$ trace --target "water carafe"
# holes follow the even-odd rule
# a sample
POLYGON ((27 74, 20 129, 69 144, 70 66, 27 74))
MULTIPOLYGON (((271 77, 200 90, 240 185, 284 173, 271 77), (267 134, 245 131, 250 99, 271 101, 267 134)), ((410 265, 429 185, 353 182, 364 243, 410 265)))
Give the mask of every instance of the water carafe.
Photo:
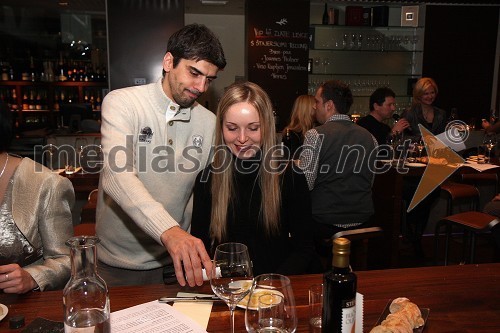
POLYGON ((70 248, 71 262, 71 277, 63 291, 64 322, 65 332, 80 333, 85 332, 110 333, 110 307, 108 290, 105 282, 97 273, 96 259, 97 257, 97 250, 96 246, 100 239, 95 236, 77 236, 69 239, 66 243, 70 248))

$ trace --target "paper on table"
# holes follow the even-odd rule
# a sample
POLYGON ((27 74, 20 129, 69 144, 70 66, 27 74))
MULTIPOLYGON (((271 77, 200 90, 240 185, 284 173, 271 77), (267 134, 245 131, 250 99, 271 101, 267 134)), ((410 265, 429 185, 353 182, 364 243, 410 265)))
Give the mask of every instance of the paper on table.
MULTIPOLYGON (((197 322, 200 326, 206 329, 208 325, 208 323, 210 316, 213 302, 186 302, 175 302, 173 306, 175 309, 189 317, 193 320, 197 322)), ((210 296, 206 294, 200 294, 179 292, 176 297, 210 296)))
POLYGON ((473 168, 478 171, 481 172, 490 169, 499 167, 498 165, 490 164, 484 163, 486 164, 480 164, 476 162, 467 161, 467 163, 463 165, 473 168))
POLYGON ((364 295, 360 294, 361 293, 356 293, 356 316, 355 333, 363 333, 364 319, 364 295))
POLYGON ((199 326, 195 321, 181 313, 168 304, 160 303, 156 300, 111 313, 110 317, 111 327, 111 331, 115 333, 123 333, 132 332, 136 333, 147 332, 184 333, 182 332, 197 333, 206 333, 206 330, 199 326))

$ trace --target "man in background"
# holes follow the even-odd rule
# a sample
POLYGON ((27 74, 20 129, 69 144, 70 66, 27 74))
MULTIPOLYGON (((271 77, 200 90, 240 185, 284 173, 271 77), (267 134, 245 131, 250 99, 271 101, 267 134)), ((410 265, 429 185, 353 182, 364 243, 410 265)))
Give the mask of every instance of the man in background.
POLYGON ((321 125, 306 132, 303 149, 300 158, 300 167, 304 171, 311 193, 312 211, 317 249, 325 257, 331 254, 330 248, 322 246, 326 240, 339 231, 355 228, 368 224, 370 219, 374 212, 372 196, 372 186, 374 178, 375 159, 377 143, 371 134, 365 129, 353 123, 348 115, 353 99, 351 91, 347 85, 341 81, 332 80, 323 83, 316 92, 315 97, 316 118, 321 125))
POLYGON ((405 129, 409 127, 409 123, 406 119, 402 118, 397 121, 392 128, 384 122, 392 118, 395 111, 395 94, 389 87, 382 87, 375 90, 370 97, 369 104, 370 113, 364 117, 360 118, 356 123, 368 130, 376 139, 379 145, 386 144, 387 140, 390 135, 394 136, 402 133, 405 129))

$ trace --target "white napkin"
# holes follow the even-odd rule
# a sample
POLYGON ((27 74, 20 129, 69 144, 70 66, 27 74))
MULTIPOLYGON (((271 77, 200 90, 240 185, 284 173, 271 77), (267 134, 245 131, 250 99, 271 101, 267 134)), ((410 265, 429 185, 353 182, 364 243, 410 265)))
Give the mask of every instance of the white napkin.
MULTIPOLYGON (((206 329, 208 325, 208 323, 210 316, 213 302, 193 302, 183 301, 181 302, 174 302, 173 307, 178 311, 189 317, 196 322, 202 327, 206 329)), ((183 297, 206 296, 211 296, 206 294, 201 294, 180 292, 177 293, 177 297, 183 297)))

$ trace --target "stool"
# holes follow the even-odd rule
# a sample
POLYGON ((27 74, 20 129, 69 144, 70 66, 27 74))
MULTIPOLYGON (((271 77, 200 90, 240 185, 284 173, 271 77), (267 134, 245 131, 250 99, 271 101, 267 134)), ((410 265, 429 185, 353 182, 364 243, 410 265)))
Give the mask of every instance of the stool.
POLYGON ((456 200, 463 199, 471 199, 469 210, 477 210, 479 206, 479 196, 480 194, 478 190, 475 186, 467 184, 458 183, 450 181, 447 181, 440 186, 442 192, 446 193, 448 195, 447 199, 446 216, 453 215, 453 204, 456 200))
POLYGON ((477 186, 479 182, 484 183, 492 183, 494 186, 494 190, 495 194, 497 193, 498 183, 498 174, 496 173, 486 173, 482 172, 484 173, 463 173, 461 176, 463 184, 464 183, 473 184, 471 185, 477 186))
POLYGON ((333 244, 333 241, 337 238, 343 237, 349 239, 351 242, 351 254, 355 253, 351 256, 351 261, 357 265, 358 270, 366 270, 368 265, 367 263, 368 251, 368 239, 384 236, 383 229, 379 227, 365 227, 367 228, 352 229, 340 231, 334 234, 330 239, 330 244, 333 244))
POLYGON ((473 264, 475 252, 475 238, 476 234, 488 232, 492 228, 499 223, 499 220, 494 216, 484 213, 476 211, 469 211, 448 216, 442 219, 436 224, 435 235, 435 261, 437 265, 437 261, 439 246, 439 231, 442 226, 446 226, 445 256, 444 261, 445 266, 448 264, 449 242, 453 226, 460 226, 463 230, 463 263, 467 261, 466 255, 468 246, 469 250, 468 262, 473 264))

